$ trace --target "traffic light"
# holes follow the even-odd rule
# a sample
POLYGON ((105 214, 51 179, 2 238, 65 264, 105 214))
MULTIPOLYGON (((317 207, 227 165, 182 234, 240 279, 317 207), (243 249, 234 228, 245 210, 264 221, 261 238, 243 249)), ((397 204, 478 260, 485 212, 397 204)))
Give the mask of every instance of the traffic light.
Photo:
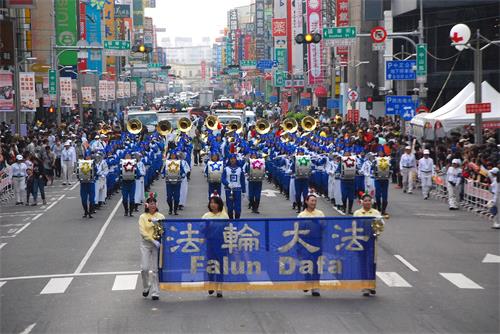
POLYGON ((368 110, 372 110, 373 108, 373 97, 369 96, 366 99, 366 109, 368 110))
POLYGON ((50 106, 48 110, 49 113, 54 113, 55 111, 55 110, 54 106, 50 106))
POLYGON ((308 44, 312 43, 316 44, 320 42, 322 38, 321 34, 317 33, 310 33, 306 34, 300 34, 296 35, 295 40, 297 44, 304 44, 302 43, 308 44))
POLYGON ((144 53, 148 53, 152 52, 152 48, 149 46, 145 46, 147 45, 139 44, 141 45, 136 45, 132 47, 132 51, 135 52, 144 53))

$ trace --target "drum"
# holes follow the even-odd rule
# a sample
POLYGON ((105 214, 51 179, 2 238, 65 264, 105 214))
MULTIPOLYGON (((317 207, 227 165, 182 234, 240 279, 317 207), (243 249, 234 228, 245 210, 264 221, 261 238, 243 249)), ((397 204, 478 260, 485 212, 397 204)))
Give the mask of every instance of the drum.
POLYGON ((296 156, 295 159, 295 177, 298 178, 308 178, 311 174, 312 165, 310 156, 304 155, 302 156, 296 156))
POLYGON ((122 159, 120 162, 122 176, 122 180, 135 180, 135 171, 137 162, 133 159, 122 159))
POLYGON ((249 162, 249 175, 248 180, 251 181, 261 181, 264 179, 265 175, 265 160, 261 158, 257 158, 259 159, 250 159, 249 162))
POLYGON ((89 160, 79 159, 77 165, 77 178, 82 182, 92 182, 94 179, 94 160, 89 160))
POLYGON ((377 157, 376 160, 374 171, 374 177, 377 179, 388 179, 390 175, 390 157, 377 157))
POLYGON ((344 179, 354 179, 356 175, 356 158, 351 156, 347 157, 342 157, 341 161, 342 165, 341 172, 341 178, 344 179))
POLYGON ((166 160, 166 166, 165 170, 166 174, 166 182, 169 183, 177 183, 181 181, 181 160, 166 160))
POLYGON ((207 177, 209 183, 221 183, 223 169, 223 165, 222 161, 218 161, 214 162, 209 160, 207 170, 208 179, 207 177))

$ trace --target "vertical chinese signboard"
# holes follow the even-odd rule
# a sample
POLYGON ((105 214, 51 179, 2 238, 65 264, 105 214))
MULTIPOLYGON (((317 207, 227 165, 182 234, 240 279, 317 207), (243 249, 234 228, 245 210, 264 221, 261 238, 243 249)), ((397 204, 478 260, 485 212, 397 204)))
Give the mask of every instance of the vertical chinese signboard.
MULTIPOLYGON (((349 26, 349 0, 337 0, 336 9, 336 24, 338 27, 345 26, 349 26)), ((336 53, 340 58, 340 62, 347 63, 348 59, 348 46, 343 46, 338 48, 337 46, 336 53)))
POLYGON ((19 74, 20 96, 20 109, 24 111, 36 111, 36 104, 35 81, 35 77, 34 72, 21 72, 19 74))
POLYGON ((100 80, 99 83, 99 100, 104 102, 108 100, 107 85, 107 81, 103 80, 100 80))
POLYGON ((107 81, 107 90, 108 96, 107 100, 110 101, 114 101, 115 99, 116 94, 115 93, 115 86, 116 86, 114 81, 107 81))
MULTIPOLYGON (((310 85, 321 83, 323 82, 322 69, 321 71, 322 56, 321 47, 322 43, 312 43, 308 45, 308 59, 309 81, 310 85)), ((307 32, 317 32, 321 33, 323 28, 322 25, 322 13, 321 15, 322 6, 320 1, 312 0, 307 0, 306 5, 307 15, 306 13, 307 21, 307 32)))
POLYGON ((265 40, 264 17, 264 0, 256 0, 255 3, 255 32, 255 36, 256 50, 255 52, 257 60, 261 59, 265 59, 265 40))
POLYGON ((60 106, 63 107, 68 107, 72 106, 72 83, 71 78, 67 77, 61 77, 60 80, 60 106))
MULTIPOLYGON (((59 0, 54 0, 55 8, 56 42, 57 46, 72 46, 76 45, 78 35, 77 34, 77 24, 76 20, 77 16, 77 6, 76 8, 77 1, 59 0)), ((77 66, 77 51, 66 51, 59 56, 59 65, 66 65, 77 66)))

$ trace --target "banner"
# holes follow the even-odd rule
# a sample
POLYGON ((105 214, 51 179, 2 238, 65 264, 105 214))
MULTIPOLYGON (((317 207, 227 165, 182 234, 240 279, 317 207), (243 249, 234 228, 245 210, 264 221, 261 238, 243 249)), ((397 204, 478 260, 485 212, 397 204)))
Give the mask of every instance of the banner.
POLYGON ((60 106, 63 107, 71 107, 72 105, 72 81, 70 77, 60 77, 60 106))
MULTIPOLYGON (((340 27, 349 25, 349 0, 337 0, 336 5, 336 26, 340 27)), ((336 47, 336 53, 339 57, 341 63, 347 63, 348 59, 348 54, 349 48, 348 46, 336 47)))
POLYGON ((145 93, 149 94, 153 94, 154 92, 154 83, 150 82, 146 82, 145 85, 145 93))
MULTIPOLYGON (((116 22, 114 16, 115 12, 114 5, 114 1, 106 1, 104 5, 103 20, 104 18, 104 33, 103 40, 116 40, 115 27, 116 22)), ((106 71, 111 74, 116 74, 115 61, 115 57, 106 56, 106 71)))
POLYGON ((266 59, 265 46, 265 34, 264 11, 264 7, 265 3, 264 0, 255 0, 255 46, 256 44, 255 51, 255 60, 266 59))
POLYGON ((20 72, 19 75, 20 97, 20 109, 23 111, 36 111, 36 103, 35 78, 34 72, 20 72))
MULTIPOLYGON (((312 85, 322 83, 323 79, 321 66, 322 62, 322 55, 321 48, 322 42, 316 44, 314 43, 308 44, 308 54, 309 84, 312 85)), ((321 13, 322 7, 321 2, 313 0, 307 0, 306 4, 307 22, 307 31, 311 33, 322 33, 323 26, 322 25, 322 18, 321 13)))
POLYGON ((107 90, 108 96, 107 100, 110 101, 114 101, 115 99, 115 81, 107 81, 107 90))
POLYGON ((375 289, 375 241, 372 228, 373 218, 361 217, 326 217, 322 218, 297 218, 221 220, 186 219, 162 221, 164 232, 161 245, 159 263, 160 289, 171 291, 191 290, 196 291, 217 290, 222 284, 222 290, 275 290, 320 288, 325 289, 347 289, 352 290, 375 289))
POLYGON ((131 90, 132 96, 137 96, 137 82, 133 81, 131 83, 131 90))
POLYGON ((107 82, 106 80, 99 80, 99 101, 100 101, 104 102, 108 100, 108 96, 107 87, 108 87, 107 82))
POLYGON ((290 3, 291 7, 292 5, 291 12, 292 17, 291 20, 292 25, 291 34, 292 38, 291 39, 292 48, 291 49, 292 57, 292 62, 291 71, 293 75, 303 75, 304 69, 303 67, 304 63, 304 44, 299 44, 295 42, 295 36, 303 33, 303 15, 302 2, 292 1, 290 3))
POLYGON ((49 94, 49 78, 47 77, 43 77, 42 88, 43 107, 50 107, 51 105, 51 97, 49 94))
POLYGON ((124 98, 125 82, 121 81, 118 81, 117 96, 118 99, 120 99, 124 98))
POLYGON ((13 78, 13 74, 8 71, 0 71, 0 111, 10 111, 14 110, 14 97, 13 78))
POLYGON ((134 29, 135 29, 139 30, 143 28, 144 22, 144 13, 143 0, 133 0, 133 23, 134 29))
MULTIPOLYGON (((89 44, 95 43, 102 44, 101 22, 101 14, 102 10, 97 6, 93 4, 86 4, 86 14, 87 18, 86 23, 86 39, 89 44)), ((88 56, 87 63, 88 69, 97 71, 97 73, 102 73, 102 50, 88 50, 88 56)))
POLYGON ((124 82, 124 96, 125 98, 129 98, 130 96, 130 92, 131 86, 130 82, 124 82))
POLYGON ((82 103, 85 104, 90 104, 93 102, 92 99, 92 87, 91 87, 88 86, 80 88, 82 89, 82 103))
MULTIPOLYGON (((76 1, 60 0, 55 0, 55 13, 56 39, 57 46, 72 46, 76 45, 78 35, 77 34, 77 12, 76 1)), ((59 65, 77 65, 77 51, 66 51, 59 56, 59 65)))

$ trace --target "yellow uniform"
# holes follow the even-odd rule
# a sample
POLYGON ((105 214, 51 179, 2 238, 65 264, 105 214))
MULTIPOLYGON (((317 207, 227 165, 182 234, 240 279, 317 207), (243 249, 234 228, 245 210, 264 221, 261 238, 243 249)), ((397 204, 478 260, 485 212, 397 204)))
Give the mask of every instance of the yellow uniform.
POLYGON ((377 210, 373 208, 369 209, 371 210, 365 211, 362 207, 354 212, 353 216, 357 216, 376 217, 380 217, 381 215, 381 213, 377 210))
POLYGON ((140 248, 141 252, 141 274, 143 285, 143 296, 147 296, 149 293, 150 288, 151 290, 151 295, 155 298, 159 297, 158 266, 158 248, 159 242, 153 239, 153 235, 154 229, 152 220, 158 220, 165 219, 164 215, 158 212, 154 213, 156 214, 144 213, 139 217, 139 228, 142 239, 140 248))
POLYGON ((228 213, 224 211, 218 212, 220 213, 215 213, 215 214, 209 211, 210 212, 205 213, 202 217, 202 219, 229 219, 228 213))
POLYGON ((158 212, 156 212, 156 213, 152 215, 149 213, 143 213, 139 218, 139 225, 140 233, 143 239, 149 241, 153 241, 153 232, 154 232, 152 220, 156 219, 157 220, 165 219, 164 215, 158 212))
POLYGON ((325 217, 324 213, 321 210, 315 209, 311 212, 309 210, 305 209, 305 210, 300 213, 299 212, 298 218, 318 217, 325 217))

